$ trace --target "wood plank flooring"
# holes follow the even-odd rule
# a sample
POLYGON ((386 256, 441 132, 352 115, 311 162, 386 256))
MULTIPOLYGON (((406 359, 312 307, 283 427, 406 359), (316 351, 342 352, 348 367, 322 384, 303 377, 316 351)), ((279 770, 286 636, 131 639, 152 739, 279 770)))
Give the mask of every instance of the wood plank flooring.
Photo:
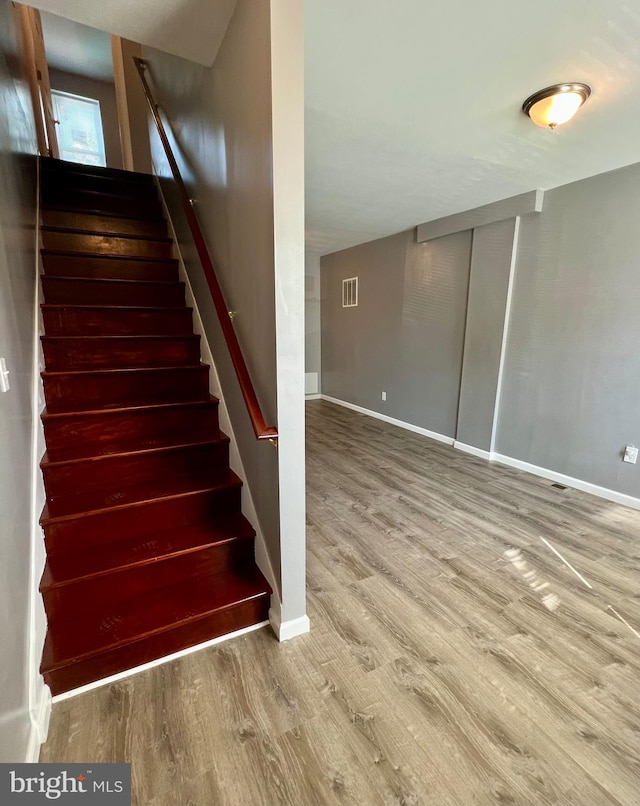
POLYGON ((42 750, 42 762, 131 761, 135 804, 142 806, 298 806, 401 804, 405 806, 638 806, 640 797, 640 513, 572 490, 559 491, 543 480, 468 456, 440 444, 321 401, 308 402, 308 573, 311 634, 279 645, 268 628, 55 705, 49 740, 42 750), (548 547, 553 546, 582 577, 584 582, 548 547))

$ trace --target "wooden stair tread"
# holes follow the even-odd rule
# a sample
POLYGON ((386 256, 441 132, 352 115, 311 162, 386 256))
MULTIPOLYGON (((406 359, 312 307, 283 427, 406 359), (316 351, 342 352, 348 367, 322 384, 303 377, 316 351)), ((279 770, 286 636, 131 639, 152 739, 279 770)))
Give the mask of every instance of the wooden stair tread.
POLYGON ((129 406, 138 407, 160 403, 181 402, 205 402, 209 400, 209 365, 202 363, 187 363, 173 366, 98 368, 74 370, 46 371, 42 373, 48 413, 80 414, 86 411, 97 410, 105 411, 129 406))
POLYGON ((173 239, 168 236, 158 236, 142 235, 127 233, 116 233, 109 231, 100 231, 74 228, 57 226, 44 225, 40 227, 42 232, 52 232, 64 234, 83 235, 98 236, 108 238, 114 238, 138 241, 150 241, 169 244, 173 244, 173 239))
POLYGON ((156 187, 153 175, 121 169, 98 166, 92 166, 80 163, 67 163, 62 168, 51 166, 43 166, 42 177, 48 187, 54 187, 50 181, 63 177, 69 181, 74 179, 95 180, 99 182, 107 180, 118 186, 130 186, 155 192, 156 187))
MULTIPOLYGON (((121 427, 123 422, 133 422, 132 417, 143 426, 149 415, 158 423, 160 418, 170 414, 174 422, 176 416, 184 417, 188 426, 196 414, 201 421, 203 416, 208 424, 206 430, 197 432, 200 439, 214 439, 219 433, 216 414, 219 401, 210 395, 206 398, 137 405, 128 402, 126 406, 119 406, 74 411, 44 412, 41 416, 47 433, 50 424, 68 426, 70 423, 75 431, 84 426, 84 433, 91 433, 95 427, 94 423, 99 422, 101 427, 113 435, 115 428, 121 427), (145 419, 137 420, 138 416, 145 419)), ((57 441, 54 448, 47 440, 47 447, 53 461, 62 461, 122 453, 122 443, 116 438, 101 439, 92 437, 88 440, 83 437, 81 441, 57 441)), ((147 448, 176 446, 185 443, 185 437, 181 428, 176 432, 169 430, 161 440, 157 434, 139 434, 136 426, 136 433, 131 436, 134 451, 147 448)), ((187 426, 187 432, 192 430, 187 426)))
MULTIPOLYGON (((171 312, 176 311, 193 311, 193 308, 185 306, 151 306, 129 305, 92 304, 74 303, 42 303, 40 309, 70 309, 75 310, 79 309, 99 312, 103 311, 114 312, 138 311, 142 312, 165 311, 171 312)), ((67 278, 70 279, 78 279, 76 278, 67 278)), ((125 281, 128 282, 136 282, 134 281, 125 281)))
POLYGON ((54 210, 58 207, 69 206, 92 213, 119 214, 125 216, 136 217, 140 220, 148 219, 154 220, 165 215, 157 193, 149 194, 145 199, 116 192, 112 189, 91 190, 87 187, 75 187, 71 186, 60 192, 56 192, 51 188, 45 188, 41 197, 43 206, 54 210))
MULTIPOLYGON (((111 261, 135 261, 165 264, 178 265, 178 258, 168 258, 154 257, 135 255, 128 255, 74 251, 42 248, 40 251, 43 256, 49 255, 67 257, 75 259, 80 259, 83 257, 111 261)), ((82 279, 74 276, 67 279, 82 279)))
POLYGON ((57 172, 43 171, 41 184, 45 197, 49 198, 52 196, 67 195, 69 191, 99 190, 104 194, 147 200, 157 200, 158 194, 157 188, 153 181, 131 181, 130 177, 99 174, 86 171, 66 172, 57 172))
MULTIPOLYGON (((48 336, 62 336, 78 338, 86 337, 131 336, 185 337, 193 335, 193 308, 185 306, 165 305, 146 305, 82 304, 61 302, 41 305, 44 327, 48 336)), ((157 363, 156 359, 148 364, 157 363)))
MULTIPOLYGON (((44 327, 48 336, 78 338, 88 337, 133 336, 155 336, 167 339, 175 337, 182 338, 193 336, 193 308, 185 306, 165 305, 134 305, 49 303, 41 306, 44 327)), ((153 361, 146 362, 137 355, 135 363, 149 366, 159 363, 164 363, 155 356, 153 361)), ((82 365, 82 357, 76 356, 73 361, 62 362, 68 368, 82 365)), ((125 361, 109 362, 106 356, 103 365, 119 366, 126 365, 125 361)), ((57 356, 54 360, 59 367, 61 357, 57 356)), ((171 359, 175 366, 176 361, 171 359)))
MULTIPOLYGON (((166 220, 158 213, 144 215, 143 212, 134 213, 110 212, 99 208, 93 209, 87 206, 67 203, 57 203, 48 201, 43 203, 40 207, 44 210, 63 213, 90 215, 95 216, 103 216, 106 218, 121 218, 131 220, 138 220, 142 222, 161 222, 166 220)), ((88 195, 103 196, 107 194, 96 193, 92 191, 85 191, 88 195)))
POLYGON ((46 450, 40 463, 40 467, 44 469, 85 463, 107 461, 121 457, 129 457, 139 455, 148 455, 175 452, 195 447, 209 445, 214 445, 230 441, 228 436, 219 430, 217 437, 213 438, 202 439, 194 442, 180 443, 174 445, 146 448, 135 450, 119 451, 108 454, 101 454, 94 456, 77 457, 70 459, 61 459, 51 460, 46 450))
POLYGON ((271 589, 257 567, 241 572, 230 570, 214 575, 203 574, 177 586, 156 591, 128 600, 115 598, 111 608, 105 607, 93 612, 85 600, 71 598, 64 611, 58 613, 49 621, 54 630, 57 622, 63 620, 64 628, 57 631, 55 641, 49 629, 44 647, 41 671, 45 673, 83 659, 152 635, 171 630, 183 624, 252 600, 270 595, 271 589))
POLYGON ((41 591, 67 585, 77 581, 112 573, 118 570, 140 566, 160 560, 237 540, 249 540, 255 536, 255 530, 241 513, 233 513, 208 522, 180 528, 154 532, 121 541, 116 541, 105 546, 94 546, 84 551, 60 552, 48 556, 40 586, 41 591))
POLYGON ((69 173, 120 179, 127 181, 139 182, 154 185, 155 183, 154 175, 149 173, 134 171, 130 171, 126 169, 103 166, 96 166, 45 156, 40 157, 43 173, 49 175, 59 173, 69 173))
POLYGON ((166 334, 124 334, 66 335, 47 336, 41 337, 46 368, 59 370, 122 367, 130 367, 192 365, 200 356, 200 335, 166 334))
POLYGON ((149 404, 120 406, 106 411, 102 409, 93 409, 78 411, 61 412, 49 413, 45 407, 40 418, 44 420, 56 418, 56 419, 80 415, 86 416, 97 415, 112 414, 135 411, 170 409, 178 407, 194 407, 198 406, 218 404, 219 402, 216 397, 209 395, 206 401, 191 401, 149 404))
MULTIPOLYGON (((41 278, 45 304, 105 304, 111 306, 129 306, 152 307, 163 306, 180 307, 185 306, 185 282, 167 278, 92 276, 75 276, 71 274, 66 276, 62 274, 45 274, 41 278)), ((145 265, 143 271, 149 268, 145 265)))
POLYGON ((185 292, 155 177, 86 166, 42 159, 42 311, 45 372, 41 372, 47 407, 41 414, 47 447, 41 463, 47 497, 41 520, 48 557, 40 584, 48 625, 41 670, 54 695, 267 619, 271 589, 254 562, 255 530, 242 514, 241 479, 229 468, 229 438, 219 430, 218 400, 209 394, 209 366, 200 360, 200 336, 193 332, 192 308, 186 305, 185 292))
POLYGON ((93 376, 98 375, 116 375, 120 377, 125 373, 181 372, 194 372, 199 371, 205 368, 209 370, 209 365, 201 362, 197 364, 185 364, 175 367, 168 364, 164 367, 115 367, 92 369, 45 369, 39 374, 43 378, 63 378, 68 375, 78 378, 83 375, 93 376))
POLYGON ((57 498, 45 504, 40 522, 43 526, 58 521, 81 517, 105 511, 138 506, 162 499, 176 498, 208 491, 241 486, 243 481, 233 472, 229 470, 212 470, 205 473, 198 471, 191 477, 172 479, 136 486, 122 487, 77 495, 70 495, 57 498))
POLYGON ((40 337, 42 342, 54 342, 58 343, 76 341, 86 342, 88 344, 94 343, 98 341, 109 341, 122 340, 128 343, 132 343, 137 340, 151 341, 152 342, 160 340, 179 341, 199 341, 201 337, 197 334, 182 335, 174 334, 150 334, 132 335, 120 334, 106 335, 63 335, 49 336, 45 335, 40 337))
POLYGON ((54 284, 62 282, 69 282, 83 284, 98 284, 106 287, 120 285, 127 286, 136 285, 159 286, 168 286, 183 287, 185 282, 179 281, 130 279, 91 277, 85 277, 57 275, 42 275, 41 278, 48 284, 54 284))
MULTIPOLYGON (((112 213, 101 210, 92 211, 82 206, 75 206, 68 204, 43 203, 40 208, 45 212, 49 212, 73 215, 90 216, 98 218, 111 219, 120 219, 143 222, 147 223, 152 222, 160 224, 166 224, 166 219, 161 215, 146 216, 124 213, 112 213)), ((55 224, 51 225, 49 224, 45 226, 59 227, 61 225, 55 224)))
POLYGON ((169 365, 165 366, 141 367, 130 368, 126 367, 73 370, 45 370, 40 373, 42 377, 86 376, 109 375, 113 375, 125 373, 153 373, 171 371, 192 371, 201 370, 205 368, 209 369, 209 365, 204 363, 197 363, 197 364, 174 366, 169 365))
POLYGON ((149 238, 163 238, 168 236, 168 226, 165 218, 158 213, 153 217, 144 218, 125 216, 121 210, 119 215, 110 215, 105 211, 98 211, 91 213, 84 211, 73 211, 43 207, 42 212, 42 226, 59 230, 69 230, 90 232, 94 234, 110 233, 115 237, 126 235, 149 238))
POLYGON ((194 478, 196 473, 228 468, 230 440, 226 435, 212 427, 209 431, 211 438, 206 438, 198 432, 192 434, 177 432, 173 444, 147 447, 143 443, 137 449, 133 440, 114 444, 115 449, 119 444, 122 451, 94 456, 86 456, 58 462, 58 454, 46 452, 41 464, 48 500, 54 500, 62 496, 77 495, 127 486, 128 487, 152 483, 164 479, 194 478))

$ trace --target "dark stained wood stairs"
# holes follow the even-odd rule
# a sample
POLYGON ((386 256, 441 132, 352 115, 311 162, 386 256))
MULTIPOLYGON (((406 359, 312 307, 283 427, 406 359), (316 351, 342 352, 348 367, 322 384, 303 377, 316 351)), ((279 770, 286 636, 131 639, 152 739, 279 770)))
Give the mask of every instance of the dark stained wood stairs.
POLYGON ((267 619, 271 589, 254 562, 254 530, 241 513, 241 481, 229 468, 229 438, 218 429, 218 401, 209 394, 209 367, 201 362, 199 338, 195 333, 154 182, 151 176, 43 159, 41 172, 44 353, 46 370, 42 373, 46 403, 43 420, 47 451, 41 462, 47 500, 41 519, 48 557, 40 586, 49 625, 40 669, 54 696, 267 619))

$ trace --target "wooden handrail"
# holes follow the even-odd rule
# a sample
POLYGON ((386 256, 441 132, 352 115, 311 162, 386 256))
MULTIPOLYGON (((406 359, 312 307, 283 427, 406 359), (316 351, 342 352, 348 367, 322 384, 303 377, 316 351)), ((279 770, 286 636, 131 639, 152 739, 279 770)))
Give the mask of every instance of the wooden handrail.
POLYGON ((278 437, 278 429, 266 425, 231 319, 231 313, 227 306, 217 278, 214 265, 205 242, 204 237, 174 155, 159 113, 159 108, 153 98, 145 73, 148 63, 137 57, 133 57, 142 82, 144 93, 152 115, 179 193, 186 216, 210 291, 250 419, 257 439, 275 441, 278 437))

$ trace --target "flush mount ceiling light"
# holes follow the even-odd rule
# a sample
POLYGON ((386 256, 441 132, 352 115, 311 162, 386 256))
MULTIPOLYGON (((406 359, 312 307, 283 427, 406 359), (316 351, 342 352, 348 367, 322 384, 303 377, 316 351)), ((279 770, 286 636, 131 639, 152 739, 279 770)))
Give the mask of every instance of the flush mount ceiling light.
POLYGON ((570 120, 591 94, 591 89, 588 85, 581 83, 565 83, 554 85, 538 91, 527 98, 522 107, 523 112, 538 126, 552 129, 570 120))

